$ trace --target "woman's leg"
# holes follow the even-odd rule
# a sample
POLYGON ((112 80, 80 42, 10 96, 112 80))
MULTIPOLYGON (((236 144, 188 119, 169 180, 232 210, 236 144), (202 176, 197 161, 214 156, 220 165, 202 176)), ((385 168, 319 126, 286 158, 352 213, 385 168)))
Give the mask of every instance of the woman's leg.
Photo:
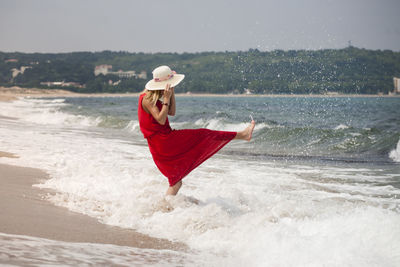
POLYGON ((240 139, 250 141, 252 137, 252 134, 255 126, 255 122, 256 121, 252 120, 250 125, 245 129, 242 131, 237 132, 237 134, 234 139, 240 139))
MULTIPOLYGON (((252 137, 252 134, 255 126, 255 122, 256 121, 252 120, 250 125, 245 129, 242 131, 237 132, 237 133, 234 139, 240 139, 250 141, 252 137)), ((182 181, 180 181, 175 184, 175 185, 169 187, 166 193, 166 195, 176 195, 180 189, 182 185, 182 181)))
POLYGON ((169 187, 166 193, 166 195, 175 195, 177 194, 179 190, 182 185, 182 181, 177 182, 175 185, 169 187))

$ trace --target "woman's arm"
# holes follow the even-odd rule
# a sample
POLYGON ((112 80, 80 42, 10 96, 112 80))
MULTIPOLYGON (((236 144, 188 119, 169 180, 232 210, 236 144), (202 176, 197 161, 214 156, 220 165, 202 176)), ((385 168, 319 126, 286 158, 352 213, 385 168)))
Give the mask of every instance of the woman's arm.
POLYGON ((176 104, 174 91, 174 87, 171 87, 172 95, 171 95, 169 108, 168 115, 174 116, 176 112, 176 104))
POLYGON ((159 110, 157 106, 153 106, 148 100, 143 98, 142 105, 143 103, 143 108, 150 113, 159 124, 163 125, 165 124, 168 113, 168 106, 164 105, 162 107, 161 111, 159 110))
POLYGON ((164 125, 166 121, 168 114, 171 96, 172 92, 168 83, 164 92, 164 98, 162 107, 161 111, 159 110, 157 106, 153 106, 146 98, 143 98, 142 104, 144 109, 150 113, 159 124, 164 125), (164 105, 164 104, 168 104, 169 105, 164 105))

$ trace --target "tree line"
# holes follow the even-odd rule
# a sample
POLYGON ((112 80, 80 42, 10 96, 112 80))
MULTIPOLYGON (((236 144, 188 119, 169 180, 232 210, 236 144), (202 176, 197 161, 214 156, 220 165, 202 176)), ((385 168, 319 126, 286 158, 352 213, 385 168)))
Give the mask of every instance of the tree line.
POLYGON ((400 53, 389 50, 372 50, 362 49, 351 46, 343 49, 328 49, 312 51, 304 50, 277 50, 265 52, 254 49, 246 51, 239 51, 188 53, 131 53, 122 51, 80 52, 49 54, 51 53, 10 53, 0 52, 0 86, 12 86, 46 88, 41 82, 58 81, 75 82, 86 86, 83 87, 72 87, 66 88, 73 91, 86 93, 103 92, 137 92, 142 91, 147 80, 133 77, 124 79, 114 75, 94 75, 95 66, 103 64, 113 65, 113 71, 121 69, 125 70, 146 71, 150 80, 152 70, 159 65, 168 65, 179 73, 184 73, 186 77, 176 92, 211 93, 233 93, 241 94, 247 91, 258 94, 301 94, 333 92, 367 94, 386 93, 393 90, 393 77, 400 77, 400 53), (22 73, 13 78, 11 69, 18 69, 23 66, 30 66, 22 73), (118 84, 114 82, 121 80, 118 84))

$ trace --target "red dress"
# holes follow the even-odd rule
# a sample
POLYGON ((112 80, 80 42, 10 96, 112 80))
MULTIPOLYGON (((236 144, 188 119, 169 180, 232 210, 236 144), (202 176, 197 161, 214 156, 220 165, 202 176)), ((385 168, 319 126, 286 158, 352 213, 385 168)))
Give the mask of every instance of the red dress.
MULTIPOLYGON (((236 136, 236 132, 217 131, 206 129, 196 129, 172 130, 167 117, 164 125, 159 124, 154 118, 143 109, 142 104, 142 100, 145 94, 139 96, 138 117, 141 130, 148 143, 151 154, 156 165, 163 175, 168 178, 170 186, 174 185, 202 163, 216 153, 228 143, 236 136)), ((163 105, 158 100, 156 106, 161 110, 163 105)))

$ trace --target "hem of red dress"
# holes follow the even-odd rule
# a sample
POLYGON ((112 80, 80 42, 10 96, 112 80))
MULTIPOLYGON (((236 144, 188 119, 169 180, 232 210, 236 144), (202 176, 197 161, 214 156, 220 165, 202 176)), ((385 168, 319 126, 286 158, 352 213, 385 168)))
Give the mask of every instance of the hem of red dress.
POLYGON ((238 132, 231 132, 236 134, 229 140, 215 151, 214 153, 205 159, 199 164, 192 169, 191 171, 181 178, 173 183, 173 184, 171 183, 169 178, 167 177, 170 187, 174 186, 176 184, 180 181, 182 180, 188 175, 195 169, 197 168, 206 161, 221 150, 224 147, 236 137, 237 133, 238 132))

